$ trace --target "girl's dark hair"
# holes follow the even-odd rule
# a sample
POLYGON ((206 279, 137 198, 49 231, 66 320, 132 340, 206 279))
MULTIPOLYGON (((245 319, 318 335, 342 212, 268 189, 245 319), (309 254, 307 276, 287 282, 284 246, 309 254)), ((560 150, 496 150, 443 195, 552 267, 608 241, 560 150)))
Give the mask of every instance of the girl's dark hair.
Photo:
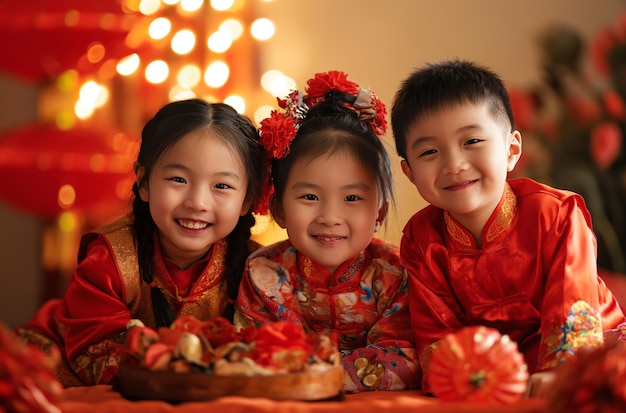
POLYGON ((406 140, 406 135, 409 129, 417 119, 424 115, 450 105, 468 102, 473 104, 487 102, 492 115, 513 130, 515 124, 507 90, 501 78, 493 71, 469 61, 451 60, 433 64, 429 64, 413 73, 403 81, 395 96, 391 114, 392 129, 396 144, 396 149, 399 156, 405 159, 407 155, 406 140))
POLYGON ((338 90, 333 90, 325 95, 325 99, 309 109, 305 119, 301 123, 297 133, 290 146, 289 153, 283 158, 272 160, 271 175, 274 191, 270 204, 272 212, 276 211, 282 200, 289 174, 294 164, 301 158, 311 159, 342 152, 354 155, 363 166, 372 171, 376 179, 383 203, 385 209, 389 203, 394 203, 393 180, 389 157, 383 143, 366 122, 360 119, 355 111, 345 106, 344 103, 353 103, 356 97, 338 90))
MULTIPOLYGON (((189 133, 199 129, 209 130, 222 138, 241 158, 242 163, 246 169, 247 189, 244 203, 251 206, 249 212, 240 218, 235 228, 227 237, 228 244, 225 262, 227 267, 225 273, 228 295, 231 301, 235 301, 245 261, 248 255, 248 243, 255 220, 251 213, 252 207, 258 199, 262 182, 262 171, 263 151, 259 141, 258 132, 249 119, 235 111, 231 106, 221 103, 210 104, 200 99, 190 99, 170 103, 164 106, 145 125, 142 132, 142 139, 136 166, 143 169, 141 180, 133 185, 134 200, 132 208, 140 277, 143 281, 149 284, 153 282, 154 248, 154 233, 156 226, 151 216, 148 203, 141 200, 139 188, 147 185, 154 166, 167 150, 189 133)), ((153 286, 151 290, 153 310, 157 327, 168 326, 174 321, 176 314, 160 288, 153 286)), ((228 305, 226 316, 232 319, 232 305, 228 305)))

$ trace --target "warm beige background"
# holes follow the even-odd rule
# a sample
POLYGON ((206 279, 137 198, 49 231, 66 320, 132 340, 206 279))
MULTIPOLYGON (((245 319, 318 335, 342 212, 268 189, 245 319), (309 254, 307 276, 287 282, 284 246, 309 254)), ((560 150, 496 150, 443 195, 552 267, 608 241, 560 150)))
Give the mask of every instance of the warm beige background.
MULTIPOLYGON (((389 106, 400 81, 414 69, 426 62, 455 57, 472 59, 499 72, 507 83, 524 86, 540 82, 539 60, 535 43, 536 34, 550 24, 567 24, 588 38, 602 28, 613 23, 618 13, 626 9, 626 0, 387 0, 279 0, 264 3, 247 0, 257 8, 257 16, 273 19, 277 28, 275 37, 263 45, 259 64, 262 70, 278 69, 295 79, 299 87, 315 72, 334 69, 346 71, 352 80, 375 91, 389 106)), ((0 203, 0 319, 15 326, 26 321, 38 306, 37 299, 41 283, 38 277, 40 225, 38 221, 0 203)), ((35 86, 20 83, 0 74, 0 130, 35 119, 37 91, 35 86)), ((399 169, 399 162, 389 134, 387 138, 396 173, 397 213, 392 216, 385 237, 394 242, 399 242, 402 224, 425 204, 399 169)))

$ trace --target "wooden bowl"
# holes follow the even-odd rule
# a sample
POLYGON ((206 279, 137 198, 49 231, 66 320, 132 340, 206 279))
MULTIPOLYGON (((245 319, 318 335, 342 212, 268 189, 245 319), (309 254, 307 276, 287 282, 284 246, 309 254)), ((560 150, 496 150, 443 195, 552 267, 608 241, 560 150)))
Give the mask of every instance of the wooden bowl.
POLYGON ((306 372, 277 374, 268 376, 222 375, 199 373, 179 373, 171 371, 153 371, 145 368, 121 364, 119 367, 117 389, 125 398, 137 400, 143 399, 160 400, 171 402, 196 401, 208 400, 226 396, 262 397, 277 400, 298 400, 309 401, 330 399, 341 395, 343 384, 344 370, 342 366, 330 367, 326 370, 306 372))

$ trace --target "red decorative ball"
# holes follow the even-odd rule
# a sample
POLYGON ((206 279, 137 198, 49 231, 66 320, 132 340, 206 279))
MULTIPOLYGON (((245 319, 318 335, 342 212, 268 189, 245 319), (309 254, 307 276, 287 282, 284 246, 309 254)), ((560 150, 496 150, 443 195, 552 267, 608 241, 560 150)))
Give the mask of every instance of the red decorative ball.
POLYGON ((445 336, 433 351, 426 380, 429 388, 437 398, 447 401, 464 401, 485 404, 510 404, 519 400, 526 391, 529 376, 523 356, 518 350, 517 343, 494 329, 482 326, 470 326, 445 336))

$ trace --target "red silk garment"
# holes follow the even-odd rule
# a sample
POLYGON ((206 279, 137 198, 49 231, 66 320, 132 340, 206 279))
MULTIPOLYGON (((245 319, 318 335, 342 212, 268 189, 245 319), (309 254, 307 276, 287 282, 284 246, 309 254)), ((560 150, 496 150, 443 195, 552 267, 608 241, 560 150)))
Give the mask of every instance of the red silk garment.
POLYGON ((399 390, 419 387, 420 375, 414 348, 409 319, 406 274, 400 262, 398 247, 374 238, 369 246, 357 256, 343 264, 331 275, 325 267, 298 252, 287 240, 259 250, 249 257, 243 277, 236 306, 235 323, 243 326, 258 325, 279 320, 289 320, 302 325, 309 331, 336 331, 339 336, 339 349, 344 356, 342 360, 346 371, 344 390, 348 392, 371 390, 399 390), (372 385, 368 386, 358 377, 355 362, 359 358, 365 358, 370 365, 383 366, 382 376, 372 385))
MULTIPOLYGON (((41 307, 35 316, 24 326, 15 330, 18 335, 43 347, 58 345, 64 357, 64 364, 60 367, 57 375, 62 384, 66 386, 109 383, 116 374, 126 331, 126 325, 130 319, 141 319, 147 327, 157 328, 154 319, 149 285, 139 279, 136 252, 129 223, 118 221, 94 232, 85 234, 82 239, 78 266, 63 298, 52 300, 41 307)), ((155 233, 154 283, 162 290, 178 316, 191 315, 203 321, 222 314, 227 304, 226 286, 223 277, 225 268, 226 240, 214 244, 207 257, 195 263, 187 270, 178 269, 173 263, 163 257, 155 233)))
POLYGON ((530 372, 551 368, 567 357, 573 356, 575 349, 585 345, 601 345, 604 331, 614 329, 626 320, 617 302, 598 275, 596 265, 596 241, 591 225, 591 218, 581 197, 573 193, 554 189, 528 179, 508 180, 502 200, 488 221, 482 233, 482 248, 478 248, 472 235, 446 212, 430 205, 413 216, 406 225, 401 245, 401 255, 409 275, 409 292, 412 327, 425 378, 432 346, 446 334, 468 325, 483 325, 495 328, 514 339, 525 356, 530 372))

